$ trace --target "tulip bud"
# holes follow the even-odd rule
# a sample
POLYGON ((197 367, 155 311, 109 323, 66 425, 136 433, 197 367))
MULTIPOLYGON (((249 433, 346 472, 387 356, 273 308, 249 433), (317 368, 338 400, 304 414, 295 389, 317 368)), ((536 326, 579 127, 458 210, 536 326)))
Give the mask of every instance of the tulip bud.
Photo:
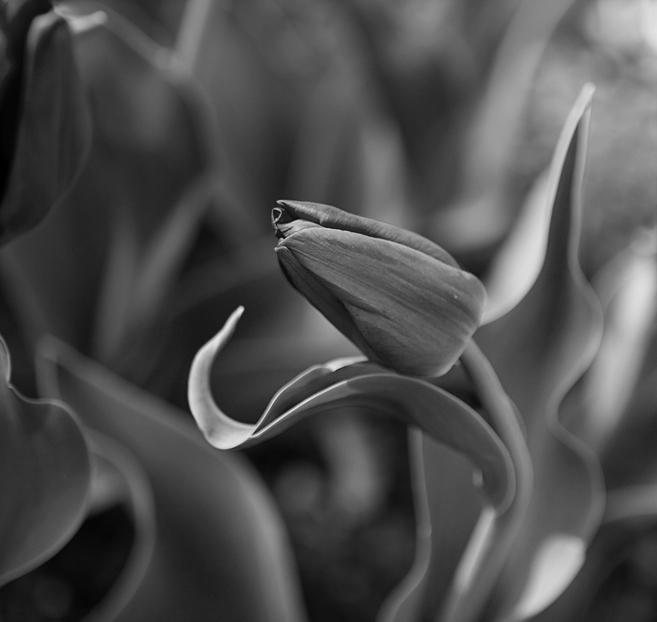
POLYGON ((404 374, 420 376, 437 376, 446 373, 458 359, 479 323, 485 299, 485 289, 475 276, 459 268, 455 260, 444 250, 427 239, 396 227, 347 213, 333 207, 313 203, 282 201, 273 211, 273 226, 280 240, 276 248, 279 264, 290 283, 333 324, 372 360, 404 374))

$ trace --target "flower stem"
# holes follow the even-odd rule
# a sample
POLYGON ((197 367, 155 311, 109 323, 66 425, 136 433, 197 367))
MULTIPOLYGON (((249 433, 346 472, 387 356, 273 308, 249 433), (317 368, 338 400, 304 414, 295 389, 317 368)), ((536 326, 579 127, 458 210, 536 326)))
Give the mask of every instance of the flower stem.
POLYGON ((468 571, 466 577, 459 573, 440 617, 443 622, 474 622, 482 616, 513 545, 518 529, 526 514, 532 493, 533 481, 532 465, 524 435, 513 405, 503 389, 490 363, 474 341, 470 340, 461 358, 461 362, 471 379, 492 426, 508 449, 516 470, 516 494, 509 507, 491 517, 490 512, 483 514, 464 556, 467 561, 468 571))

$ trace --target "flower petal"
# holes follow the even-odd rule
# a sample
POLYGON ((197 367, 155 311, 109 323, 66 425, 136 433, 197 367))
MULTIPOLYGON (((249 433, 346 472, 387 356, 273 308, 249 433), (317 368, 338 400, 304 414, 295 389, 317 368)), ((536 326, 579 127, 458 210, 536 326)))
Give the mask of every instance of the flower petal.
POLYGON ((300 264, 345 306, 367 345, 362 350, 374 360, 400 372, 418 376, 434 376, 443 374, 454 364, 477 327, 485 296, 483 287, 474 276, 401 244, 341 230, 313 228, 301 231, 283 240, 278 248, 289 249, 300 264))
POLYGON ((424 237, 396 226, 349 213, 332 206, 308 202, 292 201, 285 200, 278 202, 279 206, 287 211, 295 218, 310 221, 327 228, 352 232, 379 239, 391 241, 416 250, 451 266, 458 267, 456 260, 442 248, 424 237))

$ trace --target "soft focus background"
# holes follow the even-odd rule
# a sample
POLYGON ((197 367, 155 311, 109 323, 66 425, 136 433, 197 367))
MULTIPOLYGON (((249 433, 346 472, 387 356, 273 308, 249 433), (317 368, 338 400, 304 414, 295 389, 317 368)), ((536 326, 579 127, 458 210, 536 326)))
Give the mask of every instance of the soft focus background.
MULTIPOLYGON (((238 304, 246 307, 244 321, 214 369, 216 401, 236 419, 255 421, 277 388, 308 366, 355 350, 287 285, 276 264, 269 214, 278 198, 316 201, 410 228, 440 243, 468 268, 482 277, 539 175, 548 167, 562 123, 585 82, 596 84, 590 137, 581 260, 590 277, 641 229, 654 227, 657 193, 657 3, 649 0, 586 0, 534 3, 524 17, 513 0, 243 0, 208 2, 109 0, 55 4, 77 14, 76 48, 95 126, 91 156, 75 188, 41 226, 1 252, 1 330, 12 351, 14 383, 29 396, 36 393, 31 354, 39 335, 54 334, 127 379, 187 411, 185 389, 191 358, 238 304), (124 40, 93 36, 92 23, 108 9, 124 40), (157 67, 166 67, 167 80, 160 80, 157 67)), ((271 490, 289 529, 309 617, 314 622, 373 620, 385 598, 410 567, 414 553, 414 521, 405 426, 387 420, 362 417, 358 412, 342 412, 300 424, 274 440, 244 451, 271 490)), ((640 544, 611 581, 602 610, 618 612, 609 618, 596 608, 590 619, 649 620, 657 618, 657 534, 640 544)), ((77 596, 66 596, 66 571, 51 573, 36 571, 14 589, 15 612, 2 612, 9 621, 79 620, 77 596)), ((106 515, 96 526, 85 522, 85 537, 104 548, 108 568, 118 565, 132 534, 123 517, 106 515)), ((84 567, 87 542, 70 552, 70 567, 84 567)))

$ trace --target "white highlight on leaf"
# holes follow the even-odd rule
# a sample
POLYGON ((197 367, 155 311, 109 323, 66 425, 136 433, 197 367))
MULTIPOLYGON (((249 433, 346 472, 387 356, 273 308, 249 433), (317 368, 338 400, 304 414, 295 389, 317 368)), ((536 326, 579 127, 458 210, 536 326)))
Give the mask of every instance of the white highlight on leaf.
POLYGON ((535 182, 509 237, 494 259, 485 281, 487 296, 486 306, 482 318, 482 324, 487 324, 500 317, 517 305, 532 287, 543 266, 547 243, 552 207, 549 201, 548 190, 549 176, 545 172, 535 182))
POLYGON ((606 323, 602 344, 587 377, 588 429, 587 442, 594 448, 602 445, 613 432, 631 398, 649 342, 657 307, 657 241, 654 230, 638 237, 627 251, 618 256, 604 269, 598 280, 598 292, 605 308, 606 323))
POLYGON ((572 581, 584 562, 586 546, 583 540, 568 534, 558 534, 545 541, 537 551, 530 569, 525 589, 512 615, 511 620, 523 620, 538 613, 554 601, 566 588, 572 581))
POLYGON ((220 410, 213 399, 210 381, 212 365, 217 352, 221 350, 234 332, 238 322, 244 311, 244 307, 240 306, 231 315, 220 332, 202 347, 195 356, 191 367, 188 386, 188 400, 191 411, 199 427, 208 441, 214 446, 221 449, 227 449, 235 447, 245 441, 255 429, 255 426, 245 424, 231 419, 220 410))
POLYGON ((482 513, 469 541, 466 549, 459 563, 454 579, 454 588, 455 592, 460 594, 465 592, 471 583, 479 566, 480 561, 491 544, 491 538, 494 534, 495 520, 498 516, 497 512, 490 508, 485 508, 482 513))
MULTIPOLYGON (((482 318, 482 324, 487 324, 502 316, 516 306, 529 291, 538 277, 544 264, 554 203, 568 152, 576 132, 582 132, 585 137, 591 103, 595 89, 592 84, 585 84, 563 128, 548 171, 538 178, 528 197, 517 221, 503 246, 494 259, 490 269, 484 280, 487 296, 487 302, 482 318)), ((585 140, 578 150, 583 161, 585 152, 585 140)))
POLYGON ((100 10, 84 15, 76 14, 66 6, 59 6, 54 9, 57 14, 64 18, 74 34, 82 33, 93 29, 104 24, 109 20, 106 12, 100 10))

